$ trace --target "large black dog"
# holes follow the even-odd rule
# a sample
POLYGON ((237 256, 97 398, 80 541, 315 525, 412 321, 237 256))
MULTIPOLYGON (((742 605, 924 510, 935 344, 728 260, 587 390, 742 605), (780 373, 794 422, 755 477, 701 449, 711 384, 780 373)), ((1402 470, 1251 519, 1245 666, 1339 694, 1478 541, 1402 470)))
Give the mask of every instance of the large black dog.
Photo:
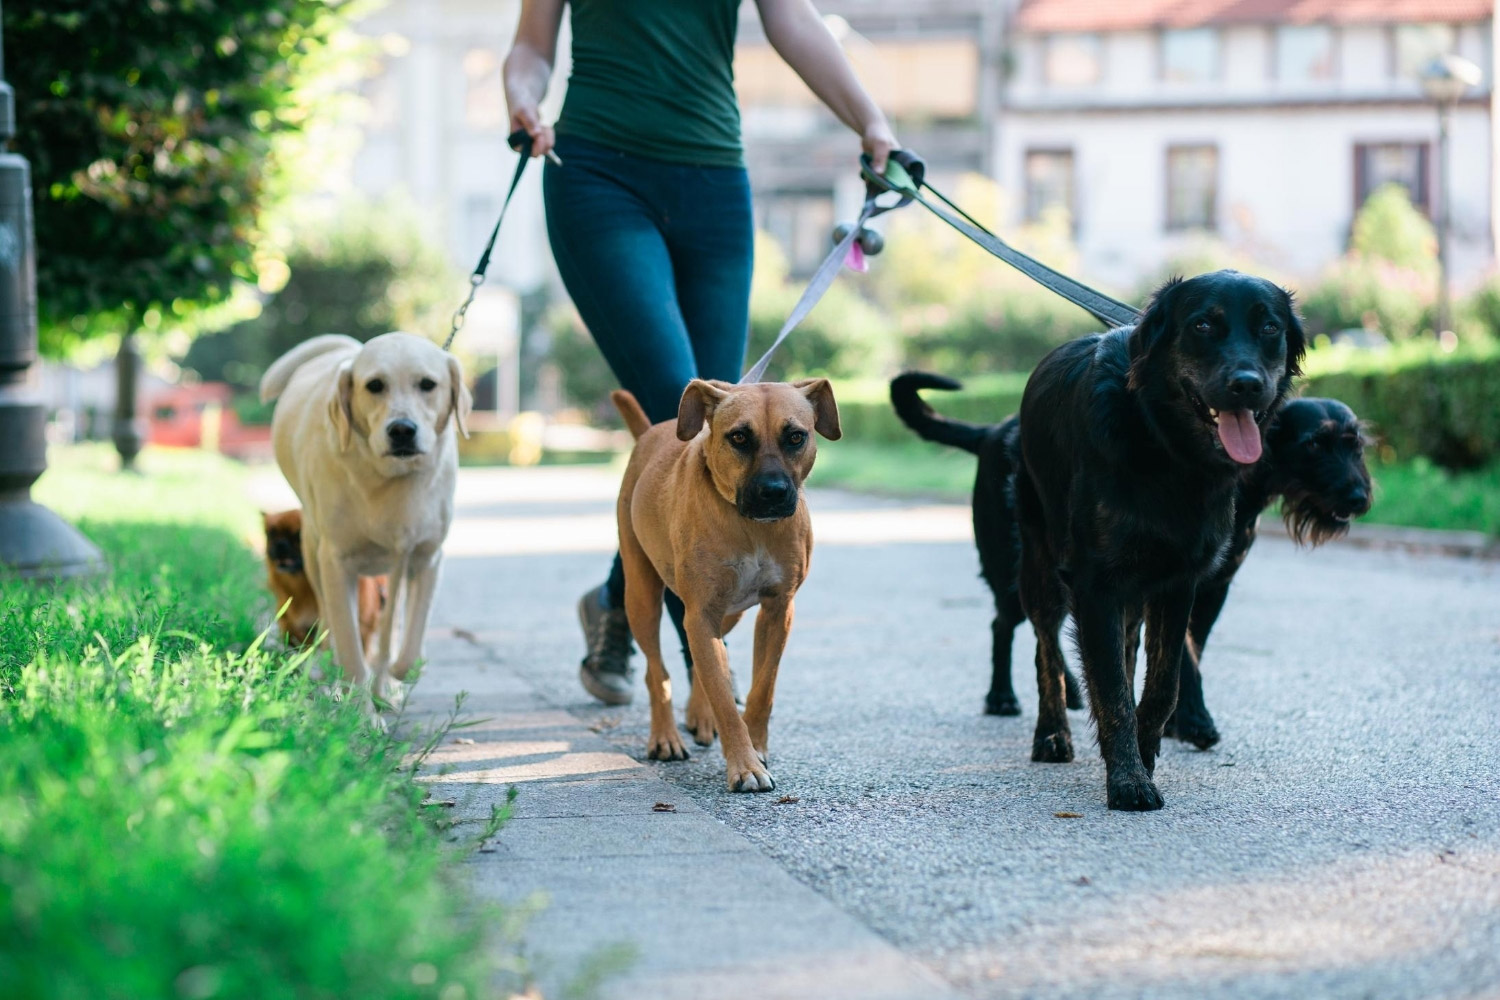
MULTIPOLYGON (((1255 540, 1259 515, 1277 497, 1283 498, 1282 515, 1296 540, 1317 545, 1345 533, 1350 521, 1369 509, 1371 480, 1362 455, 1365 441, 1361 425, 1351 410, 1337 400, 1308 398, 1289 401, 1265 428, 1265 455, 1240 477, 1235 504, 1235 524, 1229 549, 1218 571, 1198 584, 1181 669, 1176 713, 1166 725, 1166 733, 1205 750, 1220 741, 1218 731, 1204 702, 1199 658, 1225 601, 1230 584, 1255 540)), ((911 371, 891 380, 890 395, 895 412, 921 438, 970 451, 978 457, 973 499, 973 519, 982 572, 995 600, 990 689, 985 698, 986 714, 1013 716, 1021 713, 1012 682, 1012 642, 1015 628, 1025 619, 1017 590, 1019 543, 1015 522, 1014 475, 1020 461, 1018 417, 989 425, 978 425, 938 415, 918 394, 921 389, 958 390, 962 384, 945 376, 911 371)), ((1065 675, 1068 708, 1082 707, 1077 682, 1070 670, 1065 675)), ((1126 651, 1127 664, 1135 658, 1132 643, 1126 651)))
POLYGON ((1304 337, 1289 293, 1269 282, 1231 270, 1164 284, 1136 325, 1071 342, 1048 354, 1029 378, 1019 412, 1021 463, 1015 475, 1016 512, 1021 535, 1020 599, 1036 633, 1040 708, 1032 759, 1065 762, 1073 756, 1059 631, 1064 615, 1071 613, 1106 772, 1109 808, 1149 811, 1164 804, 1152 778, 1164 725, 1175 709, 1182 656, 1197 586, 1220 569, 1233 537, 1237 486, 1243 469, 1261 460, 1263 423, 1279 410, 1304 354, 1304 337), (1145 622, 1147 673, 1138 710, 1125 665, 1127 631, 1139 608, 1145 622))

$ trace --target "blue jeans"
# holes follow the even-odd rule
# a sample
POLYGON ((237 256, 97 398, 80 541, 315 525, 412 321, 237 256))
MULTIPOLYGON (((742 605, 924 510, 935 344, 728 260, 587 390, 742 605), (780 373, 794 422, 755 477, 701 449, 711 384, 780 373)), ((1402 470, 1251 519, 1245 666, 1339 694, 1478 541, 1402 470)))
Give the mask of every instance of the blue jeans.
MULTIPOLYGON (((749 298, 753 259, 753 224, 748 176, 743 168, 680 165, 641 157, 563 134, 555 147, 565 165, 545 164, 544 195, 549 240, 561 277, 582 319, 622 387, 633 393, 653 423, 675 418, 682 393, 692 377, 737 381, 742 373, 748 338, 749 298)), ((604 593, 604 600, 613 608, 624 607, 623 570, 617 553, 604 593)), ((687 652, 680 599, 668 591, 665 604, 687 652)))

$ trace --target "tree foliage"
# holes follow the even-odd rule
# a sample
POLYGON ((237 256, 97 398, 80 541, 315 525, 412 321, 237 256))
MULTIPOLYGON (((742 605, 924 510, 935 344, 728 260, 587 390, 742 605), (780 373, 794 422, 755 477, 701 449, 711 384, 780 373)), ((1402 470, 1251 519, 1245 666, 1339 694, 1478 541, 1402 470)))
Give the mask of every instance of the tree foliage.
POLYGON ((185 316, 197 306, 226 300, 235 279, 254 280, 258 219, 280 136, 301 129, 307 115, 296 88, 336 27, 349 0, 50 0, 4 4, 5 68, 17 98, 17 149, 32 165, 43 349, 55 354, 84 338, 151 323, 153 315, 185 316))

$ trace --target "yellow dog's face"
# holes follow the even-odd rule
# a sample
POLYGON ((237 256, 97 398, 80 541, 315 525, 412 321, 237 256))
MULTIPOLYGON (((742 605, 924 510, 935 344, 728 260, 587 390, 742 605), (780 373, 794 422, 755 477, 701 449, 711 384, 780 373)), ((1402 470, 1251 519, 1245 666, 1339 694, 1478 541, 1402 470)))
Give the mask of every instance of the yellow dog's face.
POLYGON ((813 467, 816 453, 815 433, 834 441, 841 437, 838 411, 829 380, 818 378, 789 383, 763 383, 736 385, 718 381, 693 380, 685 391, 679 407, 677 437, 690 442, 708 427, 702 450, 717 491, 745 517, 757 521, 776 521, 790 516, 797 510, 802 483, 813 467))
POLYGON ((457 359, 426 339, 403 333, 391 333, 372 338, 354 358, 340 366, 330 416, 338 432, 341 449, 347 451, 356 437, 367 447, 384 475, 401 475, 429 465, 451 419, 465 437, 472 401, 457 359))

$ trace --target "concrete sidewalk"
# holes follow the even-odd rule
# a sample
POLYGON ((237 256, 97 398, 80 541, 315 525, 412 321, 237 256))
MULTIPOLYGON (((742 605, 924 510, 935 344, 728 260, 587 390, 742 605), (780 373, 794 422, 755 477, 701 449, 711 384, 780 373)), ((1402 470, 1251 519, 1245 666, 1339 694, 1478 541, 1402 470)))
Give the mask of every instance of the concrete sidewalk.
POLYGON ((469 691, 462 718, 486 721, 455 732, 430 757, 422 780, 431 782, 433 798, 456 800, 460 818, 478 824, 517 786, 514 816, 488 851, 472 859, 472 884, 482 898, 515 905, 537 900, 545 904, 524 929, 524 946, 547 998, 560 997, 592 960, 604 959, 603 997, 775 1000, 912 1000, 953 996, 937 977, 783 870, 767 855, 568 713, 549 703, 506 665, 498 652, 448 630, 428 644, 434 670, 419 684, 408 706, 408 717, 428 726, 449 712, 458 689, 469 691))

